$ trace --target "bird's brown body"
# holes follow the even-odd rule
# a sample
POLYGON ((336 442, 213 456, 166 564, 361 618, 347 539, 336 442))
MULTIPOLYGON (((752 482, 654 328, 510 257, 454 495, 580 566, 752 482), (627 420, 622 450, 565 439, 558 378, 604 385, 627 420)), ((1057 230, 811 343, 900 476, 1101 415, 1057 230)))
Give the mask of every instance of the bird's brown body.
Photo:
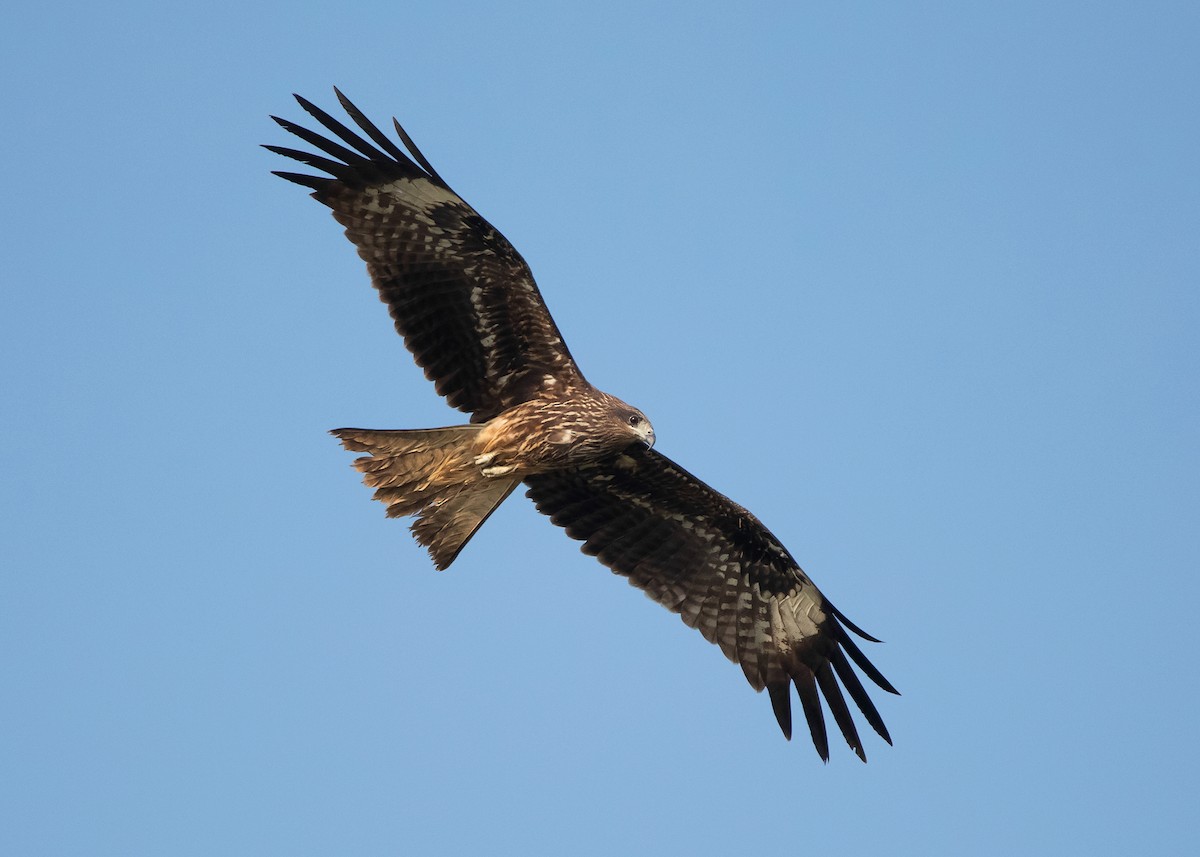
POLYGON ((616 455, 633 444, 653 446, 654 432, 642 412, 587 384, 588 389, 568 395, 545 395, 509 408, 484 423, 415 430, 338 429, 333 432, 348 450, 370 453, 354 462, 368 486, 376 489, 374 497, 387 505, 389 517, 414 516, 413 533, 428 550, 437 568, 446 569, 494 509, 529 475, 587 465, 616 455))

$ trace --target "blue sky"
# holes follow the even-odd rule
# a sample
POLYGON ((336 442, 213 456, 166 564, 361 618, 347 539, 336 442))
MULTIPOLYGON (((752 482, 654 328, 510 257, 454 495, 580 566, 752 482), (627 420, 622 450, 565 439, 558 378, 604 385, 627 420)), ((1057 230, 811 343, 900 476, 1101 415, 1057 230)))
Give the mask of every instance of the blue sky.
POLYGON ((0 312, 0 686, 0 853, 30 855, 728 853, 732 850, 902 854, 1182 853, 1194 846, 1200 694, 1194 666, 1200 474, 1200 172, 1197 168, 1200 11, 1188 3, 642 4, 445 4, 49 5, 14 12, 0 37, 5 81, 0 312), (331 108, 335 83, 377 120, 397 115, 442 174, 523 252, 588 378, 650 414, 663 452, 755 512, 853 621, 887 641, 867 652, 904 695, 875 694, 896 746, 868 737, 866 766, 839 744, 824 766, 805 740, 783 741, 765 698, 696 633, 585 556, 518 494, 496 514, 448 573, 436 573, 401 523, 386 520, 326 430, 340 425, 416 428, 455 420, 402 348, 353 251, 325 210, 268 171, 285 167, 258 143, 290 144, 267 114, 300 118, 291 91, 331 108))

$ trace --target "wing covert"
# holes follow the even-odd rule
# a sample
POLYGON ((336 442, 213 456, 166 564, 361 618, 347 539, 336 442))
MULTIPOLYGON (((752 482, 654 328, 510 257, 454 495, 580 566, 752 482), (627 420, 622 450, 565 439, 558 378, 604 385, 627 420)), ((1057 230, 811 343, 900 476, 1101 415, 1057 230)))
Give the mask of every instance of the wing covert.
POLYGON ((828 602, 777 539, 753 515, 657 452, 631 447, 626 453, 597 465, 526 477, 528 497, 571 537, 583 541, 582 549, 676 614, 739 665, 755 690, 767 689, 782 732, 791 738, 790 687, 794 682, 814 744, 822 758, 828 760, 828 745, 821 696, 850 747, 865 761, 865 752, 842 692, 843 687, 870 725, 890 744, 889 732, 849 661, 887 692, 897 692, 858 648, 846 628, 862 633, 828 602))
POLYGON ((276 171, 279 176, 313 189, 312 197, 329 207, 367 264, 372 281, 417 363, 453 407, 472 414, 472 422, 482 422, 506 408, 530 399, 546 387, 565 388, 584 381, 540 295, 528 265, 508 240, 448 186, 394 119, 394 126, 407 155, 335 88, 340 103, 368 140, 298 95, 297 100, 336 140, 277 117, 271 118, 323 155, 273 145, 264 148, 330 174, 326 177, 276 171))

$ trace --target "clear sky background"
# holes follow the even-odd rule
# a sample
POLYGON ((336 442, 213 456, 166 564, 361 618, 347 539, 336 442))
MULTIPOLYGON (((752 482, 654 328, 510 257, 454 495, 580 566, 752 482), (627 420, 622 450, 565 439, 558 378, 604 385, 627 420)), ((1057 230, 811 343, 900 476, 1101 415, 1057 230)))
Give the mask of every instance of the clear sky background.
POLYGON ((1200 484, 1200 8, 1194 3, 214 3, 29 4, 9 12, 0 39, 3 103, 0 275, 0 853, 15 855, 767 854, 1186 854, 1196 847, 1200 484), (268 171, 287 167, 258 143, 293 144, 266 116, 302 117, 291 91, 332 109, 334 83, 381 122, 397 114, 445 178, 521 249, 588 378, 648 412, 664 452, 759 515, 852 620, 887 641, 866 651, 904 695, 875 694, 896 746, 867 736, 867 766, 839 743, 825 766, 803 736, 784 742, 769 707, 712 645, 592 560, 516 494, 446 573, 436 573, 401 523, 386 520, 326 430, 337 426, 416 427, 457 422, 406 354, 351 247, 324 209, 268 171))

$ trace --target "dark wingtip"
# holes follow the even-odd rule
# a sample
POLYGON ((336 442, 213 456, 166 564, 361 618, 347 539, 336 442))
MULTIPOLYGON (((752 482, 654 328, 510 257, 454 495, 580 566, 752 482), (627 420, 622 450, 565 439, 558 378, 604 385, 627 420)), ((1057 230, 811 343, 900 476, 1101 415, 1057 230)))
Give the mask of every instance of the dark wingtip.
POLYGON ((795 683, 797 694, 800 699, 813 744, 823 761, 828 762, 830 754, 828 736, 815 679, 812 672, 801 664, 790 676, 795 683))
POLYGON ((767 688, 776 719, 786 740, 790 741, 792 736, 792 721, 790 699, 790 681, 786 680, 781 684, 769 684, 767 688))
POLYGON ((420 166, 440 185, 449 190, 449 186, 428 161, 396 118, 392 116, 393 126, 398 136, 420 166))
POLYGON ((873 682, 883 690, 896 695, 901 694, 868 659, 844 628, 835 624, 833 631, 835 639, 845 652, 873 682))
POLYGON ((847 628, 860 637, 874 643, 882 643, 882 640, 871 635, 866 632, 850 620, 839 610, 832 604, 827 601, 826 603, 830 610, 839 621, 847 628))
POLYGON ((814 672, 817 684, 847 744, 865 761, 865 752, 852 715, 843 695, 830 662, 825 660, 814 672))
POLYGON ((326 171, 347 187, 357 187, 398 176, 422 176, 450 191, 450 188, 394 119, 401 142, 409 149, 407 153, 380 130, 335 86, 334 92, 345 111, 369 140, 297 93, 292 96, 303 110, 318 121, 329 134, 318 133, 274 114, 270 118, 286 131, 336 160, 331 161, 318 155, 305 155, 298 150, 276 151, 276 153, 299 160, 326 171))
POLYGON ((293 97, 296 101, 304 110, 312 115, 313 111, 323 112, 310 101, 297 93, 292 93, 293 97))
POLYGON ((271 171, 272 174, 291 182, 304 186, 319 192, 324 190, 334 180, 327 178, 284 171, 271 171))
POLYGON ((837 676, 842 682, 846 690, 874 730, 882 737, 890 743, 890 736, 882 718, 862 683, 847 660, 845 654, 839 649, 835 648, 831 653, 829 659, 837 676))
POLYGON ((364 114, 356 105, 335 86, 334 91, 341 106, 356 124, 362 130, 379 146, 396 161, 405 163, 411 158, 398 147, 373 123, 364 114))

